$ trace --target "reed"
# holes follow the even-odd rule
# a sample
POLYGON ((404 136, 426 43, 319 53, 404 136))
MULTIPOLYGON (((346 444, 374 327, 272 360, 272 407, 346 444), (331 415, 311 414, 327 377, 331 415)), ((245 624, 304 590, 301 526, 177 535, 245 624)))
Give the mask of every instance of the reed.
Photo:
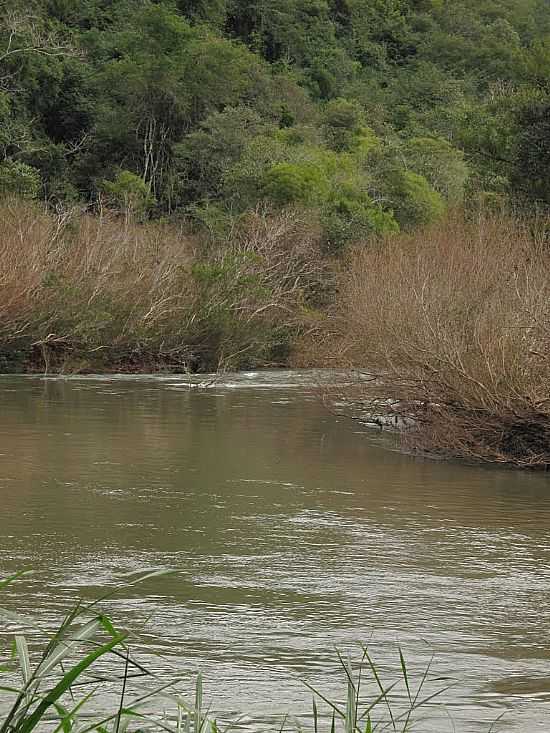
MULTIPOLYGON (((77 602, 50 637, 40 652, 32 648, 23 634, 15 634, 13 663, 2 669, 4 682, 0 686, 0 707, 6 711, 0 721, 0 733, 30 733, 35 730, 53 733, 124 733, 131 731, 162 731, 166 733, 222 733, 239 727, 239 719, 221 724, 204 705, 202 675, 196 675, 193 700, 187 700, 181 692, 182 680, 161 678, 139 661, 132 652, 132 634, 121 628, 99 609, 99 604, 117 591, 113 591, 92 603, 77 602), (118 686, 120 694, 112 709, 105 709, 103 689, 118 686), (142 691, 135 691, 137 680, 142 691), (15 683, 18 674, 22 683, 15 683)), ((397 678, 390 683, 382 681, 382 673, 366 647, 361 647, 361 657, 355 661, 337 654, 346 696, 343 703, 330 699, 305 680, 304 685, 313 696, 311 715, 307 719, 289 714, 282 716, 278 732, 288 730, 335 733, 369 733, 386 730, 403 733, 411 730, 417 711, 436 700, 445 688, 429 692, 435 682, 429 665, 415 683, 400 649, 397 678)), ((137 575, 123 587, 143 582, 165 571, 137 575)), ((23 573, 18 573, 0 582, 0 590, 18 579, 23 573)), ((24 624, 29 622, 1 610, 3 615, 24 624)))
POLYGON ((45 370, 62 368, 64 361, 71 358, 74 364, 92 354, 99 358, 105 351, 115 360, 118 351, 132 347, 136 354, 169 351, 181 343, 181 334, 189 317, 194 294, 193 282, 189 274, 193 245, 174 228, 161 224, 145 226, 125 225, 112 216, 94 217, 78 210, 55 215, 38 205, 12 200, 2 200, 0 212, 0 347, 7 351, 18 346, 34 352, 38 363, 43 358, 45 370))

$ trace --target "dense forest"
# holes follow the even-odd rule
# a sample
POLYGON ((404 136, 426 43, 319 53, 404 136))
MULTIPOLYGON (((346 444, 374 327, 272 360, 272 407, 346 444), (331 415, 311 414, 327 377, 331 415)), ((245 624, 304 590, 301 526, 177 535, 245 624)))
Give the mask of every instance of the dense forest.
POLYGON ((347 242, 432 221, 468 196, 550 203, 550 3, 546 0, 181 0, 3 0, 0 31, 0 186, 3 191, 44 199, 55 206, 78 202, 130 210, 142 217, 187 217, 212 228, 229 225, 228 219, 265 202, 278 207, 295 203, 317 211, 328 249, 338 249, 347 242))

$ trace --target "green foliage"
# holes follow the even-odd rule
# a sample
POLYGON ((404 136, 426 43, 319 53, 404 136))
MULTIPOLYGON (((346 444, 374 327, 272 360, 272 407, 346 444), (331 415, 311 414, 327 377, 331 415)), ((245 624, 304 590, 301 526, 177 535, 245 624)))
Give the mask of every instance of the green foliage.
POLYGON ((522 106, 517 113, 516 121, 518 129, 514 150, 515 157, 511 172, 512 183, 519 192, 528 199, 545 204, 550 206, 550 95, 546 95, 522 106))
POLYGON ((18 196, 25 199, 33 199, 39 196, 42 183, 39 171, 26 163, 11 160, 0 163, 0 194, 3 195, 9 194, 18 196))
POLYGON ((143 216, 152 205, 154 201, 149 186, 143 179, 127 170, 123 170, 118 173, 113 181, 103 181, 102 188, 107 195, 111 203, 122 212, 139 216, 143 216))
POLYGON ((325 108, 323 118, 323 125, 327 143, 331 149, 339 152, 353 149, 358 143, 365 121, 363 111, 357 102, 340 98, 330 101, 325 108))
POLYGON ((249 311, 262 313, 277 296, 273 286, 265 275, 266 263, 262 256, 252 251, 231 251, 194 263, 191 272, 198 289, 196 304, 195 340, 208 343, 204 357, 210 365, 227 368, 243 368, 254 363, 280 358, 283 353, 288 351, 291 332, 283 321, 266 318, 259 321, 244 314, 249 311))
POLYGON ((401 226, 406 228, 433 223, 444 216, 446 207, 441 194, 434 190, 422 175, 406 170, 396 170, 390 174, 386 183, 386 189, 389 196, 396 220, 401 226))
POLYGON ((399 231, 399 226, 392 212, 384 211, 380 206, 374 204, 367 195, 357 196, 351 195, 345 195, 337 196, 330 200, 323 210, 322 219, 325 237, 329 250, 334 252, 339 250, 350 242, 359 242, 367 240, 374 235, 383 235, 399 231))
POLYGON ((250 141, 275 128, 248 106, 242 106, 228 107, 221 112, 214 112, 205 119, 197 130, 187 135, 183 141, 174 147, 174 155, 175 163, 183 183, 183 196, 198 200, 208 197, 222 195, 225 174, 241 160, 250 141))
POLYGON ((263 195, 279 205, 284 205, 300 203, 305 204, 313 204, 327 197, 329 186, 328 181, 322 170, 312 165, 305 164, 279 163, 270 168, 266 173, 263 183, 263 195))
POLYGON ((203 233, 207 234, 209 239, 214 242, 225 241, 229 238, 235 222, 235 217, 228 208, 206 199, 203 203, 190 205, 187 209, 187 213, 191 220, 193 226, 203 233))
POLYGON ((434 189, 448 202, 453 205, 459 204, 463 201, 465 187, 469 173, 468 167, 464 160, 464 154, 445 140, 440 138, 412 138, 405 142, 404 153, 408 166, 417 173, 423 175, 434 189))
MULTIPOLYGON (((417 198, 407 190, 421 185, 383 180, 374 152, 393 146, 400 151, 400 167, 422 176, 452 206, 462 202, 464 188, 520 197, 523 204, 548 202, 546 143, 547 96, 550 85, 550 25, 547 0, 489 0, 477 4, 467 0, 245 0, 51 0, 29 4, 21 0, 10 0, 0 11, 0 155, 6 161, 16 160, 39 170, 45 195, 50 201, 94 200, 98 181, 110 178, 116 168, 130 171, 147 183, 155 200, 154 215, 177 215, 213 200, 223 208, 245 211, 265 193, 277 203, 296 201, 325 206, 342 182, 328 163, 328 153, 352 156, 361 191, 390 190, 393 197, 417 198), (268 171, 279 165, 298 167, 285 170, 268 171)), ((349 179, 349 161, 337 160, 349 179)))
POLYGON ((240 157, 234 164, 228 167, 223 176, 223 197, 240 211, 255 207, 265 194, 264 188, 266 173, 272 166, 287 161, 290 155, 290 150, 278 136, 258 135, 247 141, 240 157))
POLYGON ((228 10, 226 0, 179 0, 176 5, 187 17, 197 22, 204 22, 215 28, 222 28, 226 20, 228 10))

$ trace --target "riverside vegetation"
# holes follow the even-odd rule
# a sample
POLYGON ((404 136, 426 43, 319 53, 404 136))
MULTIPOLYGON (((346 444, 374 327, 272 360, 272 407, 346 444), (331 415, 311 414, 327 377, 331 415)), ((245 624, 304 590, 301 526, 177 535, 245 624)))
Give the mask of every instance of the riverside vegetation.
POLYGON ((532 467, 550 466, 548 211, 550 200, 550 8, 549 0, 212 0, 34 0, 5 0, 0 7, 0 363, 2 371, 195 371, 277 365, 361 367, 376 379, 353 386, 345 399, 395 419, 410 418, 415 427, 406 437, 413 447, 439 454, 532 467))

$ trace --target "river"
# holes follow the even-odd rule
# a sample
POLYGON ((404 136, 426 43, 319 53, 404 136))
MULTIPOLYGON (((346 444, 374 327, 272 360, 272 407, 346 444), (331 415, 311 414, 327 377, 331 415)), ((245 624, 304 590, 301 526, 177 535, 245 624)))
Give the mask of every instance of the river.
POLYGON ((222 717, 246 712, 248 724, 277 729, 284 713, 306 713, 312 700, 299 679, 306 678, 331 696, 343 693, 336 676, 335 648, 354 654, 359 641, 367 642, 386 677, 398 668, 397 644, 417 676, 434 654, 433 673, 454 680, 451 688, 424 710, 419 730, 431 733, 487 733, 492 721, 505 713, 493 730, 526 733, 550 730, 550 479, 545 475, 422 460, 400 452, 394 438, 329 413, 320 402, 315 384, 319 376, 302 372, 259 372, 227 376, 205 389, 190 387, 186 377, 0 377, 1 576, 26 566, 35 572, 2 594, 1 605, 35 616, 46 629, 79 594, 91 599, 133 571, 169 567, 177 572, 122 592, 107 604, 110 613, 136 632, 145 659, 161 653, 160 671, 177 670, 191 679, 195 669, 203 671, 206 697, 222 717))

